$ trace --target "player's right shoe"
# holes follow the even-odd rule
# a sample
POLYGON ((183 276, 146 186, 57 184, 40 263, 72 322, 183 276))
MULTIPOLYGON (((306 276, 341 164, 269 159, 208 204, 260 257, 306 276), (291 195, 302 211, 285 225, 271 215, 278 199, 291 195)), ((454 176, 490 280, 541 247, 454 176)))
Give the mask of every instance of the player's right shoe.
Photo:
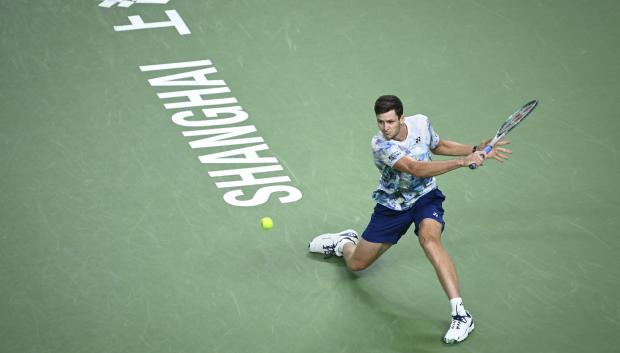
POLYGON ((453 344, 461 342, 467 338, 469 334, 474 330, 474 322, 473 318, 467 310, 465 316, 456 315, 452 316, 452 321, 450 327, 443 338, 443 342, 447 344, 453 344))
POLYGON ((347 242, 351 242, 356 245, 358 241, 358 234, 352 228, 338 233, 328 233, 319 235, 310 241, 308 249, 311 252, 324 254, 325 259, 334 255, 339 257, 343 255, 343 247, 347 242))

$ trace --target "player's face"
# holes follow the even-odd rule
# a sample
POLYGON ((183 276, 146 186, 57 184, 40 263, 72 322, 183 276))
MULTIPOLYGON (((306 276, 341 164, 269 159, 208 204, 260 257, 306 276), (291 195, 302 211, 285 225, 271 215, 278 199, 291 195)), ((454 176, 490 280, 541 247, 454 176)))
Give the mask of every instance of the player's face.
POLYGON ((394 138, 399 134, 401 125, 401 121, 402 117, 398 117, 394 110, 377 115, 377 124, 379 129, 387 141, 394 138))

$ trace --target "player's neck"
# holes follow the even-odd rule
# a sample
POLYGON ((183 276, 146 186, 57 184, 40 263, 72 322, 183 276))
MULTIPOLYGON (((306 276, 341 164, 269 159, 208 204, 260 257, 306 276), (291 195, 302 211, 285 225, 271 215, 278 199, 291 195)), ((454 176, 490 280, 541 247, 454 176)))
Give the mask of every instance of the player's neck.
POLYGON ((393 138, 395 140, 400 142, 405 141, 408 135, 408 129, 407 125, 403 122, 401 125, 399 133, 393 138))

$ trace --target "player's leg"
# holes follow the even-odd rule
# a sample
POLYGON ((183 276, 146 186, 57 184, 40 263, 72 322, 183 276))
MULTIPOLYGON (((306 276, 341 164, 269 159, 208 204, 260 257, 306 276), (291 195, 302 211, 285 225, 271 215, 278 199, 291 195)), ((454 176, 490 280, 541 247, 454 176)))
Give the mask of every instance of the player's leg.
POLYGON ((460 294, 456 270, 453 262, 441 242, 441 236, 445 222, 443 218, 444 212, 442 205, 445 197, 438 188, 421 197, 414 206, 414 222, 416 226, 415 230, 426 256, 433 266, 444 291, 450 300, 451 313, 452 319, 450 327, 442 339, 446 343, 457 343, 464 340, 474 328, 474 322, 472 317, 465 309, 460 294))
POLYGON ((435 270, 442 287, 449 299, 458 298, 460 295, 456 270, 451 258, 443 246, 440 239, 443 225, 434 219, 426 218, 420 224, 418 232, 419 242, 425 253, 435 270))
POLYGON ((472 316, 465 309, 459 292, 458 281, 455 267, 452 260, 443 246, 440 239, 443 225, 434 219, 426 218, 420 222, 418 233, 419 241, 427 257, 433 266, 437 274, 439 280, 446 294, 450 300, 452 311, 452 319, 450 327, 447 331, 443 338, 443 342, 451 344, 460 342, 467 338, 469 334, 474 328, 474 322, 472 316))
POLYGON ((359 271, 367 268, 386 251, 390 248, 392 244, 386 243, 378 243, 370 242, 362 238, 358 243, 348 242, 343 246, 343 257, 348 268, 352 271, 359 271))
POLYGON ((393 245, 397 243, 402 236, 406 233, 413 221, 411 212, 407 211, 397 211, 389 209, 383 205, 377 204, 375 207, 369 223, 362 235, 362 239, 357 244, 348 243, 343 246, 343 256, 347 266, 350 270, 355 271, 363 270, 367 268, 386 251, 393 245))
POLYGON ((410 212, 406 211, 397 211, 391 210, 381 205, 377 204, 372 215, 369 223, 362 235, 361 241, 356 232, 351 229, 336 233, 328 233, 317 236, 309 243, 309 251, 318 253, 322 253, 328 256, 343 256, 347 267, 353 271, 363 270, 369 266, 404 235, 413 221, 410 212))
POLYGON ((365 269, 369 266, 387 250, 392 245, 391 243, 376 241, 369 241, 365 239, 359 239, 357 234, 352 228, 338 233, 328 233, 319 235, 310 241, 309 246, 309 251, 319 253, 323 253, 325 257, 336 256, 342 256, 348 268, 353 271, 359 271, 365 269))
POLYGON ((450 327, 444 336, 443 341, 450 344, 460 342, 467 338, 469 334, 474 328, 474 322, 472 316, 465 309, 460 295, 456 270, 451 258, 441 243, 441 236, 443 224, 434 219, 426 218, 420 222, 418 233, 419 241, 427 257, 435 269, 438 278, 446 294, 450 300, 452 311, 452 319, 450 327))

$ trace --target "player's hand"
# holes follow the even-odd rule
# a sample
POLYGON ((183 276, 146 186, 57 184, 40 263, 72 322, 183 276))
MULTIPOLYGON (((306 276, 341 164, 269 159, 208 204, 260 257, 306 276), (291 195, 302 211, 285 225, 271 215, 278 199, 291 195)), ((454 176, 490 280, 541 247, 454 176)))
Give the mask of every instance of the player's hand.
POLYGON ((505 160, 509 158, 511 153, 513 152, 509 149, 501 147, 511 143, 507 140, 503 140, 496 143, 494 147, 490 153, 486 155, 487 160, 488 159, 494 159, 498 161, 503 163, 505 160))
POLYGON ((485 139, 487 140, 482 140, 481 142, 476 148, 477 151, 481 151, 488 145, 491 140, 492 139, 485 139))
POLYGON ((466 157, 465 158, 465 166, 469 166, 473 164, 475 164, 479 167, 483 165, 485 160, 485 156, 483 152, 479 151, 475 151, 477 152, 472 153, 466 157))

